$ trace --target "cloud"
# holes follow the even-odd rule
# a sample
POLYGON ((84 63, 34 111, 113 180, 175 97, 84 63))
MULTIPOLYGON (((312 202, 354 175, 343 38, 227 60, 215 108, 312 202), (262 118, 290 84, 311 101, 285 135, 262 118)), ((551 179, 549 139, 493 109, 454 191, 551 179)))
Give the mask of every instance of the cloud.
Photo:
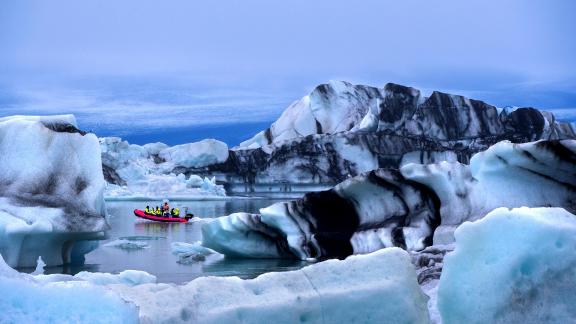
POLYGON ((28 91, 5 94, 0 104, 2 115, 24 114, 39 115, 64 114, 71 113, 75 115, 81 128, 124 135, 136 132, 156 131, 166 128, 186 128, 192 126, 200 126, 271 121, 277 118, 289 102, 271 97, 238 91, 230 91, 222 94, 214 93, 205 93, 183 99, 177 89, 173 93, 166 91, 159 97, 148 94, 116 94, 107 92, 81 91, 28 91))

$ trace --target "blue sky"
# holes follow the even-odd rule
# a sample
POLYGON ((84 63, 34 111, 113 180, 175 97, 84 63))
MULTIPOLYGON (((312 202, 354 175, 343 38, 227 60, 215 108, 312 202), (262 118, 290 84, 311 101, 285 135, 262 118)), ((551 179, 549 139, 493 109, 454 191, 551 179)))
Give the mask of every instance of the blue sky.
POLYGON ((103 136, 118 135, 137 143, 159 140, 174 144, 213 136, 234 145, 268 125, 293 101, 306 94, 318 84, 334 79, 380 86, 388 82, 402 83, 428 91, 439 90, 466 95, 499 106, 531 106, 556 112, 560 118, 576 120, 576 2, 568 0, 446 1, 360 1, 296 0, 283 2, 259 0, 230 1, 60 0, 3 0, 0 5, 0 115, 75 113, 81 126, 103 136))

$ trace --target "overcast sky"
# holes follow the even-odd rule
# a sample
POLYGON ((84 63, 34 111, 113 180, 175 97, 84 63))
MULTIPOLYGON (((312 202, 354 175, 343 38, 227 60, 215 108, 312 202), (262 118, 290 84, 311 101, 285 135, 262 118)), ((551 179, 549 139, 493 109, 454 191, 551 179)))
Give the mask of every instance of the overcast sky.
POLYGON ((515 105, 554 110, 563 118, 576 118, 576 16, 576 2, 569 0, 483 0, 362 1, 308 0, 274 1, 266 0, 210 1, 170 0, 166 1, 128 0, 1 0, 0 5, 0 114, 29 113, 75 113, 82 127, 95 130, 99 135, 120 135, 137 142, 147 141, 157 136, 173 144, 208 136, 218 137, 233 144, 274 120, 289 103, 308 93, 315 85, 335 79, 380 86, 388 82, 396 82, 427 90, 439 90, 467 95, 498 106, 515 105), (165 126, 186 129, 187 136, 175 132, 160 137, 165 126))

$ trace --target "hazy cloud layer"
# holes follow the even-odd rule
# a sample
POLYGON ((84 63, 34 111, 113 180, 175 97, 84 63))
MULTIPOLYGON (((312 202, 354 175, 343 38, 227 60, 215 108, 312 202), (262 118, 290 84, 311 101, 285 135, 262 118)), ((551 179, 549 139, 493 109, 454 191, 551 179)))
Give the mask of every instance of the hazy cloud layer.
POLYGON ((367 0, 363 1, 303 0, 276 2, 261 0, 168 1, 112 0, 8 0, 0 2, 0 114, 27 113, 75 113, 81 125, 107 135, 129 136, 146 132, 159 134, 167 127, 193 127, 211 134, 229 124, 244 124, 254 128, 274 120, 287 105, 312 90, 315 85, 334 79, 380 86, 387 82, 407 84, 427 91, 440 90, 462 94, 498 105, 532 106, 557 110, 562 118, 573 119, 572 107, 576 107, 576 18, 576 2, 570 0, 500 1, 495 0, 395 1, 367 0))

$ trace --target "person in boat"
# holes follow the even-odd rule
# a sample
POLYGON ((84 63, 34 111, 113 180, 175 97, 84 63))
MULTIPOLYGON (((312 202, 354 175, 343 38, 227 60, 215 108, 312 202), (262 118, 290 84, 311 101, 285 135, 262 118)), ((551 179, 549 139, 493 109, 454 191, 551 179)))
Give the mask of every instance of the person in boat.
POLYGON ((168 202, 164 202, 164 204, 162 208, 162 209, 164 216, 170 216, 170 208, 168 202))
POLYGON ((149 206, 146 206, 144 210, 145 213, 150 214, 149 206))
POLYGON ((155 215, 160 215, 158 216, 162 215, 162 213, 159 206, 156 206, 155 213, 155 215))
POLYGON ((178 218, 179 218, 180 211, 179 213, 179 208, 172 208, 171 213, 172 216, 178 218))

